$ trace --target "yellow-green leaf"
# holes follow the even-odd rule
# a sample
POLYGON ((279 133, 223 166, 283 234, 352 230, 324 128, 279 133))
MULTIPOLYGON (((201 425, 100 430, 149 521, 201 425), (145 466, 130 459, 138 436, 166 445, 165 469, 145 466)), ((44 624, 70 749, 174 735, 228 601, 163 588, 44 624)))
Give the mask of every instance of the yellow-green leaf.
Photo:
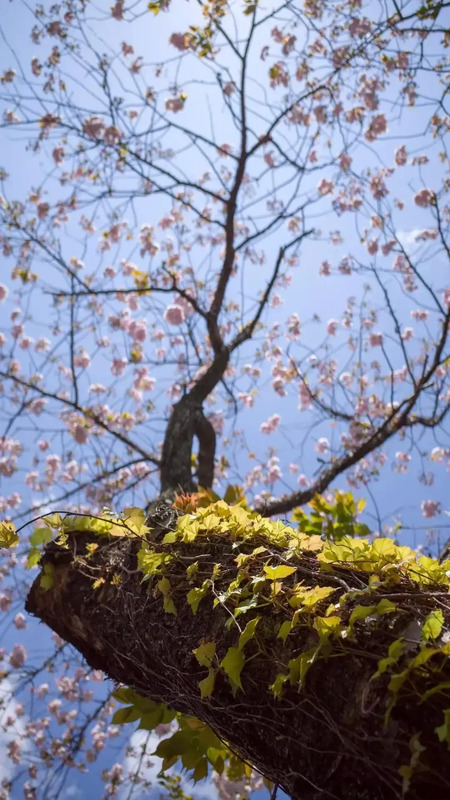
POLYGON ((254 637, 255 633, 260 617, 257 617, 248 622, 244 630, 240 635, 239 639, 238 648, 242 649, 249 640, 254 637))
POLYGON ((54 568, 53 564, 45 564, 44 567, 43 573, 40 579, 40 585, 44 590, 48 590, 53 587, 54 579, 54 568))
POLYGON ((216 646, 215 642, 211 641, 212 642, 206 642, 201 645, 197 648, 193 650, 193 653, 198 662, 200 666, 205 666, 210 668, 216 651, 216 646))
POLYGON ((16 547, 19 541, 19 537, 12 522, 0 522, 0 547, 5 548, 16 547))
POLYGON ((427 617, 422 628, 422 640, 436 639, 440 636, 444 622, 444 618, 442 610, 438 609, 439 610, 433 610, 427 617))
POLYGON ((211 696, 214 687, 216 672, 213 668, 209 668, 208 672, 208 676, 199 682, 199 686, 201 694, 201 699, 211 696))
POLYGON ((440 741, 447 743, 447 747, 450 751, 450 708, 444 710, 444 721, 442 725, 435 728, 435 731, 440 741))
POLYGON ((48 543, 52 540, 53 536, 52 530, 46 527, 35 529, 33 533, 30 538, 30 542, 32 546, 37 546, 48 543))
POLYGON ((279 565, 278 567, 264 566, 264 572, 268 580, 272 581, 276 581, 284 578, 292 574, 296 571, 296 567, 291 567, 283 565, 279 565))
POLYGON ((230 647, 220 665, 227 675, 233 688, 238 687, 242 689, 240 674, 245 663, 245 658, 242 651, 236 647, 230 647))

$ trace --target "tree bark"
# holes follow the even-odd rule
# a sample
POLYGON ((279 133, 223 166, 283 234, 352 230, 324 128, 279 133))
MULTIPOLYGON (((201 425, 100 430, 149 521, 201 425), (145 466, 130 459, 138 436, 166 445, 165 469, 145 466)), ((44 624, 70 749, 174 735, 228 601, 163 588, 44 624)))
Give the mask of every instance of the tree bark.
MULTIPOLYGON (((406 642, 405 658, 419 653, 421 624, 442 598, 435 591, 405 585, 389 588, 389 598, 398 597, 398 611, 356 624, 352 636, 332 643, 331 651, 314 661, 301 688, 286 683, 278 700, 269 688, 280 671, 288 672, 288 661, 317 644, 317 632, 303 623, 293 630, 284 644, 277 635, 283 616, 275 604, 257 611, 260 618, 256 637, 245 645, 246 662, 242 672, 242 689, 234 693, 225 674, 219 669, 211 697, 201 700, 198 683, 208 672, 198 664, 192 652, 204 642, 215 641, 218 664, 230 646, 236 646, 239 635, 236 625, 226 626, 231 616, 220 602, 214 609, 212 595, 204 597, 195 616, 186 600, 186 592, 210 575, 214 563, 220 563, 223 578, 217 578, 217 593, 236 575, 236 553, 252 551, 254 545, 240 544, 239 551, 228 536, 216 535, 191 543, 159 544, 161 530, 150 532, 155 550, 174 555, 165 572, 170 581, 177 616, 163 611, 163 598, 155 586, 160 576, 143 582, 135 556, 141 544, 132 538, 102 538, 86 532, 70 533, 68 550, 53 544, 47 547, 41 566, 54 565, 53 587, 43 590, 37 577, 27 599, 27 608, 82 653, 91 667, 103 670, 109 677, 136 690, 139 694, 204 720, 232 748, 296 800, 391 800, 402 797, 402 778, 398 769, 414 763, 414 741, 422 746, 406 797, 415 800, 431 796, 436 800, 450 797, 450 758, 446 742, 440 742, 434 730, 444 722, 443 711, 448 704, 448 690, 436 693, 423 703, 420 698, 428 688, 450 680, 450 659, 434 656, 428 663, 433 669, 417 673, 405 686, 385 723, 389 699, 389 673, 373 679, 380 658, 384 657, 391 642, 403 636, 406 642), (186 585, 186 567, 199 560, 199 571, 194 584, 186 585), (100 546, 85 560, 87 543, 94 541, 100 546), (101 588, 93 589, 93 579, 101 575, 105 581, 101 588)), ((292 579, 313 586, 335 582, 334 604, 348 589, 361 588, 361 575, 347 570, 322 573, 314 555, 307 553, 290 561, 299 571, 292 579)), ((378 603, 381 594, 368 589, 363 603, 378 603)), ((347 619, 361 595, 356 602, 346 600, 347 619)), ((242 629, 255 611, 239 618, 242 629)), ((393 672, 400 672, 405 663, 400 660, 393 672)))

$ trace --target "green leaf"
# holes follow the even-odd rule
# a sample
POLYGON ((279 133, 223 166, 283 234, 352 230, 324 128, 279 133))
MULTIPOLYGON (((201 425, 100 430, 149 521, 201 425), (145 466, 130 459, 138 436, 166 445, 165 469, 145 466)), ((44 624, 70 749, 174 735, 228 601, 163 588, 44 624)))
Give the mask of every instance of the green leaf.
POLYGON ((193 578, 197 572, 198 571, 199 563, 200 562, 196 561, 194 563, 187 567, 186 572, 186 573, 188 580, 194 579, 193 578))
POLYGON ((208 762, 206 757, 202 757, 198 762, 195 767, 192 777, 195 783, 201 780, 206 777, 207 777, 208 773, 208 762))
POLYGON ((177 610, 174 603, 172 598, 169 596, 165 596, 164 599, 163 607, 165 612, 177 616, 177 610))
POLYGON ((255 636, 255 631, 261 617, 257 617, 248 622, 243 632, 241 633, 239 638, 238 649, 242 649, 249 640, 255 636))
POLYGON ((374 605, 362 606, 364 605, 357 605, 353 610, 350 616, 349 621, 349 626, 353 627, 354 623, 359 620, 362 620, 371 615, 375 612, 377 607, 374 605))
POLYGON ((430 639, 436 639, 440 636, 444 622, 444 618, 442 610, 438 609, 431 612, 427 617, 422 628, 422 640, 426 641, 430 639))
POLYGON ((198 608, 199 604, 204 597, 208 594, 210 586, 209 580, 205 580, 201 587, 194 588, 189 591, 187 595, 187 601, 191 608, 193 615, 196 615, 198 608))
POLYGON ((291 631, 293 626, 293 624, 292 620, 285 620, 281 625, 278 632, 277 638, 281 638, 285 644, 287 637, 291 631))
POLYGON ((272 581, 276 581, 284 578, 292 574, 296 571, 296 567, 291 567, 283 565, 279 565, 278 567, 264 566, 264 572, 268 580, 272 581))
POLYGON ((435 728, 435 731, 440 741, 447 743, 447 747, 450 751, 450 708, 444 710, 444 722, 442 725, 435 728))
POLYGON ((37 546, 48 543, 52 540, 53 536, 52 530, 47 527, 43 528, 36 528, 30 538, 30 542, 32 546, 37 546))
POLYGON ((134 722, 139 719, 141 715, 138 709, 134 706, 126 706, 126 707, 118 709, 114 714, 112 718, 112 723, 119 725, 126 724, 132 722, 134 722))
POLYGON ((173 557, 171 554, 156 552, 142 548, 138 552, 138 568, 141 569, 144 574, 149 576, 161 573, 162 569, 173 557))
POLYGON ((314 621, 314 627, 317 631, 320 637, 328 636, 331 634, 335 634, 339 633, 342 629, 341 620, 339 616, 333 615, 335 616, 321 617, 316 617, 314 621))
POLYGON ((208 672, 208 676, 199 682, 199 686, 201 694, 201 699, 208 697, 212 694, 214 687, 216 672, 213 668, 209 668, 208 672))
POLYGON ((276 698, 281 697, 283 685, 289 679, 289 675, 281 673, 278 673, 273 684, 269 687, 276 698))
POLYGON ((53 564, 45 564, 43 572, 40 579, 40 585, 44 590, 48 590, 53 587, 54 579, 54 568, 53 564))
POLYGON ((12 522, 0 522, 0 548, 8 548, 17 546, 19 541, 19 537, 12 522))
POLYGON ((233 688, 239 687, 241 690, 242 687, 240 675, 245 662, 245 658, 242 651, 236 647, 230 647, 220 665, 227 675, 233 688))
POLYGON ((378 603, 376 607, 376 614, 381 615, 387 613, 391 613, 397 610, 396 604, 388 599, 384 598, 378 603))
POLYGON ((212 642, 206 642, 197 648, 193 650, 193 653, 198 662, 200 666, 205 666, 209 668, 211 667, 214 656, 215 656, 216 646, 215 642, 211 641, 212 642))

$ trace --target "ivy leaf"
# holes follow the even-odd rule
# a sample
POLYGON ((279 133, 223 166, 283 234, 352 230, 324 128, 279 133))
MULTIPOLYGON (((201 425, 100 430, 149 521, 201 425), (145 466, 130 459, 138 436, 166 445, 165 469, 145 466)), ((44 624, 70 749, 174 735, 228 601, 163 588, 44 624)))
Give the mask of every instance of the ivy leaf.
POLYGON ((327 636, 330 634, 336 634, 340 632, 342 628, 340 616, 333 615, 335 616, 323 617, 316 617, 314 621, 314 627, 318 633, 321 638, 327 636))
POLYGON ((255 636, 255 631, 261 617, 256 617, 248 622, 243 632, 241 633, 239 638, 238 649, 241 650, 249 640, 255 636))
POLYGON ((43 573, 40 579, 40 585, 44 590, 48 590, 53 587, 54 579, 54 568, 53 564, 45 564, 44 567, 43 573))
POLYGON ((208 676, 199 682, 199 686, 201 694, 201 699, 203 699, 211 696, 214 687, 216 672, 213 668, 209 668, 208 672, 208 676))
POLYGON ((119 725, 126 724, 132 722, 134 722, 139 719, 141 715, 138 709, 134 706, 126 706, 126 707, 118 709, 114 714, 112 718, 112 723, 119 725))
POLYGON ((433 611, 427 616, 422 629, 422 640, 426 641, 430 639, 436 639, 440 636, 444 622, 444 618, 442 610, 438 609, 433 611))
POLYGON ((202 587, 197 587, 190 590, 187 595, 187 601, 191 608, 193 615, 196 615, 198 608, 200 602, 207 594, 209 590, 209 581, 205 580, 202 587))
POLYGON ((280 697, 282 693, 282 689, 285 682, 289 679, 289 675, 281 673, 278 673, 273 684, 269 687, 276 698, 280 697))
POLYGON ((227 675, 233 689, 239 688, 242 689, 242 687, 240 675, 245 662, 243 651, 236 647, 230 647, 220 665, 227 675))
POLYGON ((296 567, 291 567, 283 565, 279 565, 278 567, 264 566, 264 572, 268 580, 273 581, 279 580, 284 578, 292 574, 296 571, 296 567))
POLYGON ((192 777, 195 783, 205 778, 208 774, 208 763, 207 759, 204 755, 197 763, 193 772, 192 777))
POLYGON ((0 522, 0 548, 8 548, 17 546, 19 541, 19 537, 12 522, 0 522))
POLYGON ((169 596, 165 596, 164 599, 163 607, 165 612, 177 616, 177 610, 173 601, 171 597, 169 596))
POLYGON ((211 641, 212 642, 206 642, 201 645, 197 648, 193 650, 193 653, 198 662, 200 666, 205 666, 210 668, 216 651, 216 646, 215 642, 211 641))
POLYGON ((362 620, 373 614, 376 610, 377 606, 373 605, 364 606, 362 605, 357 605, 353 610, 350 616, 349 621, 349 626, 353 627, 354 623, 359 620, 362 620))
POLYGON ((447 743, 447 747, 450 751, 450 708, 444 710, 444 722, 442 725, 435 728, 435 731, 440 741, 447 743))
POLYGON ((43 528, 36 528, 30 538, 30 543, 35 547, 40 545, 45 544, 51 541, 53 536, 52 530, 47 527, 43 528))

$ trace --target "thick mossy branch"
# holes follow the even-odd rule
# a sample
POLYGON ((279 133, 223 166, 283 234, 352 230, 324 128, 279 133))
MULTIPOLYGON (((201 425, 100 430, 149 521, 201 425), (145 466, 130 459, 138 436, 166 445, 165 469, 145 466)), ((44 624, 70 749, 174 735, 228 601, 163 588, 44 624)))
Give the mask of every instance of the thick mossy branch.
POLYGON ((441 566, 385 539, 372 543, 351 539, 328 543, 220 502, 178 520, 177 529, 168 532, 161 543, 151 532, 144 541, 138 537, 99 536, 91 531, 70 531, 66 546, 48 545, 41 564, 49 580, 35 579, 26 607, 79 650, 90 664, 142 695, 203 720, 243 758, 297 799, 387 800, 404 796, 413 799, 450 797, 449 731, 444 710, 450 706, 450 668, 448 634, 450 624, 448 563, 441 566))

